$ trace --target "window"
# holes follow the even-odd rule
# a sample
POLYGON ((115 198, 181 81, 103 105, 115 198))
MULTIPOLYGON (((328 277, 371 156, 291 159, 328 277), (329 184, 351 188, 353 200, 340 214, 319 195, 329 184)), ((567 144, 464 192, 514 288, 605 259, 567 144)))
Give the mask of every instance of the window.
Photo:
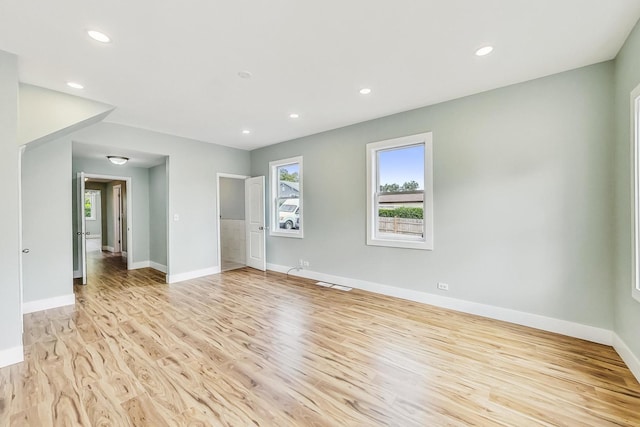
POLYGON ((85 220, 96 220, 96 196, 98 192, 91 190, 86 190, 85 193, 84 205, 85 209, 85 220))
POLYGON ((432 133, 425 133, 367 144, 367 244, 371 245, 430 250, 433 248, 432 151, 432 133))
POLYGON ((271 203, 271 236, 278 236, 303 238, 303 161, 301 156, 292 158, 270 162, 271 203))
POLYGON ((633 161, 632 167, 633 175, 632 191, 633 209, 633 232, 632 279, 632 295, 636 300, 640 301, 640 85, 631 92, 631 121, 632 127, 630 132, 631 136, 632 157, 633 161))

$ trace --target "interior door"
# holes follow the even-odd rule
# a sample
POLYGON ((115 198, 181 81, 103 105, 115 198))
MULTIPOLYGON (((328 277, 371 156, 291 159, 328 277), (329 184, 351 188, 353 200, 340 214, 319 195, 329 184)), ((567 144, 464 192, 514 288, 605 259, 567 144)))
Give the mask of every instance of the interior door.
POLYGON ((77 214, 78 220, 78 230, 77 232, 79 253, 79 261, 82 274, 82 284, 87 285, 87 268, 86 245, 86 233, 85 210, 85 176, 84 172, 77 173, 78 187, 78 193, 77 202, 78 210, 77 214))
POLYGON ((266 229, 265 222, 265 176, 252 177, 245 180, 245 210, 246 232, 246 262, 247 266, 264 271, 266 270, 266 244, 265 233, 266 229))

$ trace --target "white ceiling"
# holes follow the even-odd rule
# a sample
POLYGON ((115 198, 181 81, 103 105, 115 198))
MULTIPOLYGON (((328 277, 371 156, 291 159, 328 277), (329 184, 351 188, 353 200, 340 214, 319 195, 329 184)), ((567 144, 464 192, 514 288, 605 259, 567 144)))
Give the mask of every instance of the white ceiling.
POLYGON ((119 148, 115 149, 111 147, 92 144, 88 144, 73 142, 72 149, 74 157, 90 159, 106 162, 109 155, 122 156, 129 158, 127 166, 144 168, 148 168, 165 163, 166 156, 155 154, 142 152, 134 150, 119 148))
POLYGON ((106 120, 248 150, 266 145, 607 60, 614 57, 640 15, 640 0, 325 0, 319 1, 289 0, 191 0, 187 1, 149 0, 0 0, 0 49, 18 54, 20 81, 97 100, 118 107, 106 120), (112 37, 112 43, 103 46, 87 37, 86 29, 99 29, 112 37), (496 46, 493 54, 477 58, 473 51, 487 43, 496 46), (72 90, 64 84, 71 80, 85 84, 85 90, 72 90), (248 69, 254 77, 242 80, 236 73, 248 69), (358 92, 361 87, 373 88, 370 96, 362 96, 358 92), (287 116, 294 111, 302 116, 295 121, 287 116), (244 136, 241 129, 250 129, 252 133, 244 136))

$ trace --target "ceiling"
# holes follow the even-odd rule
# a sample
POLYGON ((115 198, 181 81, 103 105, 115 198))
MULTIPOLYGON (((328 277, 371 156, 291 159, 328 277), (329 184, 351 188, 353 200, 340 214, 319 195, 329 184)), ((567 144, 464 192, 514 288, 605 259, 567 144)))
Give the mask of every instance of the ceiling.
POLYGON ((112 104, 118 108, 105 120, 244 149, 251 149, 548 75, 614 58, 640 15, 640 0, 326 0, 320 1, 284 0, 191 0, 184 2, 161 0, 46 0, 0 0, 0 49, 18 54, 20 81, 112 104), (112 42, 104 45, 87 37, 88 29, 97 29, 111 36, 112 42), (489 56, 477 57, 474 50, 488 44, 496 48, 489 56), (65 86, 69 80, 84 84, 81 91, 65 86), (364 86, 373 89, 369 96, 358 93, 364 86), (237 74, 248 70, 253 76, 245 80, 237 74), (300 114, 298 120, 288 117, 293 112, 300 114))
POLYGON ((88 144, 73 142, 72 145, 73 156, 79 158, 92 159, 107 162, 107 156, 113 155, 118 156, 123 156, 129 158, 127 166, 144 168, 148 168, 165 163, 166 156, 121 148, 115 149, 111 147, 92 144, 88 144))

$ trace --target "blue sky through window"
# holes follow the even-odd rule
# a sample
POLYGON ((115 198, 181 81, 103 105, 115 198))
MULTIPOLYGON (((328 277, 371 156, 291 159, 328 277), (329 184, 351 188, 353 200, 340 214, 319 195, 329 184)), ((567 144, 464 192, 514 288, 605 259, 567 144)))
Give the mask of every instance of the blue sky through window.
POLYGON ((396 183, 400 186, 406 182, 414 181, 418 182, 420 191, 424 189, 424 144, 414 146, 397 148, 398 149, 383 150, 378 152, 379 185, 390 184, 396 183))

